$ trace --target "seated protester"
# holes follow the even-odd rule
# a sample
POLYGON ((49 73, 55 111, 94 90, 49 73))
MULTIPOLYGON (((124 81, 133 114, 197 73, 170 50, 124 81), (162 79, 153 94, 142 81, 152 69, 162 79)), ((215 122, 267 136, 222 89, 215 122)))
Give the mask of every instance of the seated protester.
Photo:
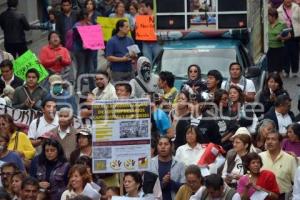
POLYGON ((59 142, 53 139, 46 139, 43 144, 42 148, 42 152, 34 158, 31 164, 30 171, 30 175, 35 178, 39 181, 40 188, 44 190, 47 194, 49 191, 50 199, 55 200, 59 199, 66 188, 68 182, 67 177, 69 169, 69 163, 68 163, 63 149, 59 142))
POLYGON ((142 189, 143 182, 141 174, 138 172, 126 172, 124 175, 123 181, 125 192, 126 193, 125 196, 128 197, 137 197, 142 198, 140 197, 145 197, 145 195, 142 189))
MULTIPOLYGON (((12 192, 11 189, 13 189, 9 186, 11 186, 12 178, 15 173, 19 173, 20 171, 16 163, 12 162, 8 162, 4 163, 1 161, 1 166, 0 170, 1 174, 1 181, 3 189, 10 193, 12 192)), ((2 140, 0 135, 0 141, 2 140)))
POLYGON ((10 138, 8 134, 5 133, 1 133, 0 136, 0 143, 1 147, 0 156, 0 166, 1 166, 5 163, 10 163, 10 162, 15 164, 20 171, 25 171, 25 167, 23 163, 23 161, 19 154, 14 152, 7 149, 9 142, 10 138))
POLYGON ((265 119, 269 119, 273 120, 276 126, 276 128, 282 136, 286 136, 287 130, 286 128, 292 123, 295 119, 293 112, 289 109, 291 109, 291 100, 289 96, 284 94, 283 95, 279 95, 276 99, 274 103, 274 107, 270 108, 270 109, 264 116, 265 119))
POLYGON ((288 95, 287 91, 283 89, 283 82, 279 74, 277 73, 270 73, 267 78, 265 82, 264 88, 259 97, 259 101, 264 107, 264 113, 268 112, 270 108, 274 106, 275 100, 278 96, 283 94, 288 95))
POLYGON ((172 105, 174 102, 177 95, 177 89, 174 87, 175 77, 171 72, 165 71, 163 71, 159 73, 158 85, 159 89, 162 89, 163 91, 162 97, 161 95, 160 98, 162 102, 162 108, 164 108, 168 110, 168 111, 170 110, 172 105))
POLYGON ((31 141, 32 145, 37 148, 41 145, 42 141, 42 136, 47 132, 58 126, 58 117, 56 114, 56 100, 52 98, 48 98, 43 101, 41 106, 42 108, 43 115, 35 119, 31 122, 29 127, 28 136, 31 141))
POLYGON ((61 197, 61 200, 67 200, 75 197, 80 195, 84 195, 89 197, 93 200, 99 200, 101 196, 96 189, 95 190, 91 184, 92 180, 92 174, 88 171, 87 167, 81 164, 76 164, 69 170, 68 177, 68 189, 64 191, 61 197), (85 190, 85 188, 88 188, 88 192, 85 190))
POLYGON ((58 110, 59 110, 64 107, 68 107, 72 109, 73 112, 72 113, 73 115, 77 115, 77 104, 75 96, 71 94, 70 93, 65 87, 66 87, 65 83, 62 78, 61 75, 54 74, 50 76, 48 80, 50 85, 50 89, 46 97, 44 98, 52 98, 56 99, 57 109, 58 110))
POLYGON ((26 177, 22 183, 21 187, 21 191, 20 195, 22 200, 32 199, 38 199, 39 191, 39 183, 37 179, 29 176, 27 177, 26 177))
POLYGON ((119 100, 120 99, 130 99, 131 97, 132 89, 130 84, 126 82, 118 82, 115 84, 116 94, 119 100))
POLYGON ((117 95, 116 94, 115 87, 111 84, 109 74, 105 71, 98 71, 97 73, 96 71, 95 80, 96 88, 92 90, 92 92, 95 96, 96 100, 111 100, 118 99, 117 95))
POLYGON ((199 189, 195 194, 191 196, 190 200, 197 200, 201 199, 206 200, 214 199, 223 200, 241 200, 241 198, 240 194, 236 192, 233 188, 231 188, 223 181, 222 177, 216 174, 211 174, 206 177, 204 181, 204 186, 199 189))
POLYGON ((62 108, 59 110, 58 117, 58 123, 59 125, 53 129, 43 135, 43 137, 57 140, 62 146, 64 150, 67 160, 70 160, 70 154, 75 150, 77 145, 76 141, 76 137, 77 131, 73 126, 73 121, 72 110, 69 108, 62 108))
POLYGON ((8 85, 15 89, 18 87, 23 85, 23 80, 14 75, 13 65, 12 60, 6 59, 0 63, 0 69, 1 73, 0 80, 0 93, 1 95, 5 87, 6 86, 8 85))
POLYGON ((89 92, 86 92, 80 97, 79 102, 79 116, 82 124, 84 128, 87 128, 92 126, 92 104, 95 99, 95 95, 93 93, 89 92))
POLYGON ((232 187, 236 188, 239 178, 245 174, 246 174, 246 172, 243 167, 243 161, 246 155, 251 152, 255 152, 260 151, 254 147, 251 142, 251 136, 248 130, 244 127, 240 127, 235 133, 232 137, 233 141, 233 149, 228 152, 226 158, 226 159, 223 170, 222 171, 222 176, 227 184, 232 187))
POLYGON ((20 196, 21 194, 21 187, 22 183, 25 179, 27 177, 27 173, 17 172, 13 174, 11 178, 11 182, 9 188, 11 188, 11 195, 13 200, 17 200, 21 198, 20 196))
POLYGON ((253 81, 244 77, 242 73, 243 73, 243 70, 240 64, 238 63, 231 63, 229 67, 230 78, 229 79, 222 82, 221 88, 227 90, 225 91, 229 91, 230 87, 233 85, 240 87, 240 88, 242 91, 245 102, 252 102, 255 100, 255 96, 256 92, 255 87, 253 81))
POLYGON ((87 169, 92 175, 92 180, 91 184, 95 190, 96 189, 101 195, 105 195, 105 191, 107 186, 106 185, 105 181, 101 178, 105 178, 107 174, 112 175, 108 173, 102 174, 104 173, 99 174, 93 173, 92 170, 92 158, 84 155, 82 156, 81 156, 76 160, 75 164, 81 164, 87 167, 87 169))
POLYGON ((186 119, 190 122, 191 125, 197 126, 200 132, 200 140, 202 144, 212 143, 217 144, 221 144, 221 137, 219 132, 219 128, 216 122, 213 118, 214 117, 207 112, 207 106, 204 99, 201 94, 197 94, 191 99, 192 101, 192 113, 190 119, 186 119))
POLYGON ((221 88, 221 83, 222 85, 223 78, 221 74, 218 70, 210 70, 207 74, 207 80, 206 84, 207 86, 207 90, 203 92, 204 98, 207 100, 214 100, 214 95, 217 90, 221 88))
POLYGON ((166 200, 174 200, 176 192, 177 192, 181 185, 185 183, 185 178, 184 173, 185 169, 184 164, 180 162, 175 160, 172 156, 172 144, 171 140, 167 137, 166 136, 162 136, 159 140, 157 145, 158 155, 151 159, 151 171, 159 176, 163 199, 166 200))
POLYGON ((145 57, 140 57, 137 61, 137 76, 134 78, 129 82, 132 88, 132 93, 131 95, 136 98, 140 98, 144 97, 148 94, 158 93, 159 92, 158 85, 158 76, 155 74, 151 72, 152 68, 152 66, 150 63, 149 59, 145 57))
POLYGON ((4 100, 6 102, 2 103, 2 104, 12 107, 12 100, 14 95, 15 89, 9 85, 6 85, 1 96, 0 97, 0 98, 4 100))
POLYGON ((287 128, 287 138, 284 139, 282 143, 282 150, 296 157, 300 157, 300 124, 298 123, 291 123, 287 128))
POLYGON ((267 200, 278 199, 279 193, 279 189, 278 184, 277 184, 275 175, 270 171, 266 170, 261 170, 262 164, 262 160, 260 156, 256 153, 255 152, 251 152, 245 157, 244 162, 244 167, 248 172, 249 173, 245 175, 240 178, 237 187, 237 192, 241 195, 242 199, 248 199, 257 191, 262 191, 267 193, 267 197, 265 199, 267 200))
MULTIPOLYGON (((177 160, 184 163, 187 167, 188 166, 193 164, 196 165, 202 156, 204 155, 207 145, 200 144, 201 140, 201 135, 199 130, 197 126, 191 125, 186 128, 186 144, 178 147, 176 151, 175 158, 177 160)), ((209 169, 211 173, 217 173, 217 169, 224 163, 225 159, 220 154, 215 161, 215 162, 210 164, 207 166, 209 169)))
POLYGON ((252 105, 245 102, 244 96, 242 90, 237 86, 232 85, 229 89, 229 100, 231 105, 230 105, 229 109, 230 113, 230 117, 236 122, 233 122, 237 124, 241 127, 247 127, 250 132, 251 133, 255 133, 255 130, 258 120, 253 110, 252 105))
POLYGON ((152 128, 157 130, 153 130, 155 131, 158 131, 160 135, 166 135, 170 138, 173 138, 174 136, 174 130, 173 130, 169 119, 167 114, 160 108, 158 107, 162 104, 161 103, 159 96, 157 94, 153 94, 151 97, 151 114, 152 124, 152 128), (154 127, 156 128, 153 128, 154 127))
POLYGON ((261 152, 259 155, 261 156, 263 164, 263 169, 270 170, 275 174, 277 183, 278 183, 280 194, 278 199, 285 199, 291 191, 297 167, 297 160, 292 156, 282 150, 281 145, 282 137, 277 131, 273 131, 267 134, 266 143, 266 147, 267 151, 261 152))
POLYGON ((64 47, 61 44, 61 40, 59 34, 55 31, 51 31, 48 35, 48 40, 49 44, 46 45, 41 48, 39 55, 39 59, 41 63, 46 69, 50 71, 50 73, 61 74, 65 67, 69 66, 71 63, 71 59, 69 51, 64 47))
POLYGON ((178 122, 181 125, 183 124, 179 122, 183 119, 188 118, 189 118, 191 114, 190 109, 190 105, 189 107, 190 101, 190 94, 186 91, 182 90, 178 95, 176 104, 174 104, 173 109, 170 111, 169 116, 169 117, 171 121, 173 130, 175 130, 175 133, 174 133, 178 138, 175 139, 175 149, 177 149, 178 145, 185 142, 185 136, 180 134, 182 131, 188 125, 183 125, 185 127, 177 127, 178 122), (176 132, 177 130, 179 134, 177 136, 176 132), (182 140, 184 141, 179 141, 182 140))
POLYGON ((201 174, 200 168, 196 165, 190 165, 186 168, 185 173, 186 183, 180 187, 179 191, 177 192, 175 200, 189 200, 191 196, 197 192, 202 185, 204 180, 204 179, 201 174))
POLYGON ((182 86, 182 88, 191 88, 194 94, 195 93, 201 93, 206 90, 207 90, 207 87, 201 77, 201 70, 199 66, 195 64, 193 64, 188 67, 187 74, 188 79, 182 86))
POLYGON ((253 141, 256 148, 260 149, 261 151, 265 151, 265 143, 268 132, 269 133, 276 130, 276 126, 274 122, 275 121, 273 121, 269 119, 264 119, 258 124, 257 128, 255 140, 253 141))
POLYGON ((214 101, 213 101, 215 105, 212 111, 213 114, 217 123, 221 137, 221 143, 222 147, 226 150, 228 150, 232 149, 232 141, 229 140, 238 128, 238 126, 230 116, 229 103, 229 95, 227 91, 222 89, 217 89, 214 94, 214 101))
POLYGON ((77 148, 70 154, 70 164, 73 165, 74 165, 77 159, 82 156, 87 156, 91 158, 92 156, 92 135, 91 131, 87 128, 86 128, 79 130, 76 135, 77 148))
POLYGON ((24 161, 26 160, 27 161, 31 160, 34 156, 36 152, 35 148, 32 145, 26 134, 17 130, 17 128, 13 121, 13 119, 10 115, 6 114, 2 114, 1 116, 0 114, 0 125, 1 123, 0 130, 1 134, 3 133, 7 134, 10 138, 9 143, 7 147, 7 149, 19 154, 24 161))
POLYGON ((112 187, 107 187, 106 191, 105 196, 102 196, 104 200, 106 197, 108 200, 113 198, 111 197, 114 196, 120 196, 120 188, 116 186, 110 186, 112 187))
POLYGON ((42 99, 46 97, 47 92, 39 85, 38 81, 40 77, 39 73, 36 69, 32 68, 26 72, 26 81, 25 85, 20 86, 16 88, 13 98, 12 102, 12 106, 15 108, 24 109, 34 109, 38 110, 42 108, 41 107, 42 99))

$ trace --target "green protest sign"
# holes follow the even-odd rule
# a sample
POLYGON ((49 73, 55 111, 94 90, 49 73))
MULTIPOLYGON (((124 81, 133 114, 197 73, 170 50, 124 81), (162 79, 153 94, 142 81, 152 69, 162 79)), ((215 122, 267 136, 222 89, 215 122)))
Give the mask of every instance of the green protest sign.
POLYGON ((13 63, 14 69, 14 74, 23 80, 26 80, 26 73, 29 69, 33 68, 37 70, 39 72, 40 76, 38 83, 39 82, 40 82, 46 78, 49 75, 47 70, 40 64, 35 54, 30 50, 28 50, 14 61, 13 63))

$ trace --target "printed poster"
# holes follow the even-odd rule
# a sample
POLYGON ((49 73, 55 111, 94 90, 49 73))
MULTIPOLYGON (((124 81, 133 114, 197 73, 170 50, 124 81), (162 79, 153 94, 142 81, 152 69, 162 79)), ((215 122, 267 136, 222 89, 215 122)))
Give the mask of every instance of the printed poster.
POLYGON ((112 173, 134 171, 146 171, 150 169, 151 150, 150 137, 151 139, 150 103, 150 99, 130 99, 126 100, 95 101, 93 105, 93 117, 94 121, 93 142, 93 173, 112 173))

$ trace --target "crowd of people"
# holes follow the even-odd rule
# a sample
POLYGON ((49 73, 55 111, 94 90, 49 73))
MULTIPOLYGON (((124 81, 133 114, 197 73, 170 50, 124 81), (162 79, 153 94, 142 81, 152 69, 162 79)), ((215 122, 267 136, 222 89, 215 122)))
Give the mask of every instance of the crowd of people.
POLYGON ((18 0, 7 0, 8 9, 0 15, 0 25, 3 31, 5 51, 0 51, 0 103, 3 107, 4 113, 0 114, 0 171, 1 179, 0 199, 28 200, 45 199, 77 200, 81 199, 110 200, 114 196, 120 196, 167 200, 234 199, 262 199, 273 200, 300 199, 300 123, 300 116, 295 116, 291 108, 291 99, 283 84, 282 69, 287 77, 290 66, 295 76, 299 67, 299 40, 300 6, 290 0, 276 1, 270 1, 269 16, 269 34, 268 73, 263 90, 259 94, 253 82, 245 76, 242 66, 234 61, 228 67, 230 77, 226 80, 218 70, 212 69, 206 74, 206 81, 201 76, 201 66, 195 65, 186 66, 188 80, 179 88, 174 87, 175 75, 170 71, 161 71, 158 75, 152 72, 153 61, 160 51, 160 44, 156 41, 140 41, 135 39, 135 16, 140 15, 153 15, 153 2, 148 0, 94 0, 76 1, 72 0, 44 1, 45 14, 43 23, 30 26, 24 14, 18 11, 18 0), (92 154, 93 100, 135 99, 148 97, 151 101, 151 165, 149 171, 99 174, 93 173, 92 154), (49 71, 49 77, 42 81, 40 71, 30 67, 26 72, 24 81, 14 74, 13 61, 28 50, 24 31, 31 29, 43 29, 48 31, 48 43, 39 50, 39 62, 49 71), (123 18, 117 22, 111 38, 107 41, 105 51, 85 49, 81 37, 77 30, 78 26, 87 26, 95 24, 98 16, 123 18), (34 110, 38 113, 28 126, 16 122, 10 113, 5 111, 8 107, 14 110, 34 110), (142 53, 131 52, 127 47, 136 44, 140 47, 142 53), (279 60, 287 49, 289 56, 283 56, 289 65, 279 60), (74 126, 74 118, 78 118, 81 124, 80 129, 74 126), (109 63, 109 67, 101 66, 105 62, 109 63))

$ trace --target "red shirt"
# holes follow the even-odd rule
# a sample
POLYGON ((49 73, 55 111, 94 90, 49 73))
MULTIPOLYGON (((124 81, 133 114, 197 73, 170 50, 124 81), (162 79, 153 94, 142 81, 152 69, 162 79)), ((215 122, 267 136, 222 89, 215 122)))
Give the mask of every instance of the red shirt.
MULTIPOLYGON (((256 185, 261 187, 270 192, 280 194, 278 184, 277 185, 275 174, 270 171, 266 170, 262 170, 259 175, 256 182, 256 185)), ((242 194, 244 190, 244 187, 248 184, 249 180, 249 179, 248 175, 245 175, 241 177, 238 183, 237 190, 238 193, 242 194)), ((255 191, 255 190, 252 186, 248 191, 248 197, 250 197, 255 191)), ((269 200, 269 197, 267 197, 266 200, 269 200)))
POLYGON ((45 45, 40 51, 40 53, 39 58, 42 65, 46 68, 56 73, 60 73, 63 69, 65 67, 71 64, 71 60, 69 52, 67 49, 61 46, 54 48, 49 45, 45 45), (57 56, 59 56, 59 54, 62 58, 61 60, 57 60, 57 56))

